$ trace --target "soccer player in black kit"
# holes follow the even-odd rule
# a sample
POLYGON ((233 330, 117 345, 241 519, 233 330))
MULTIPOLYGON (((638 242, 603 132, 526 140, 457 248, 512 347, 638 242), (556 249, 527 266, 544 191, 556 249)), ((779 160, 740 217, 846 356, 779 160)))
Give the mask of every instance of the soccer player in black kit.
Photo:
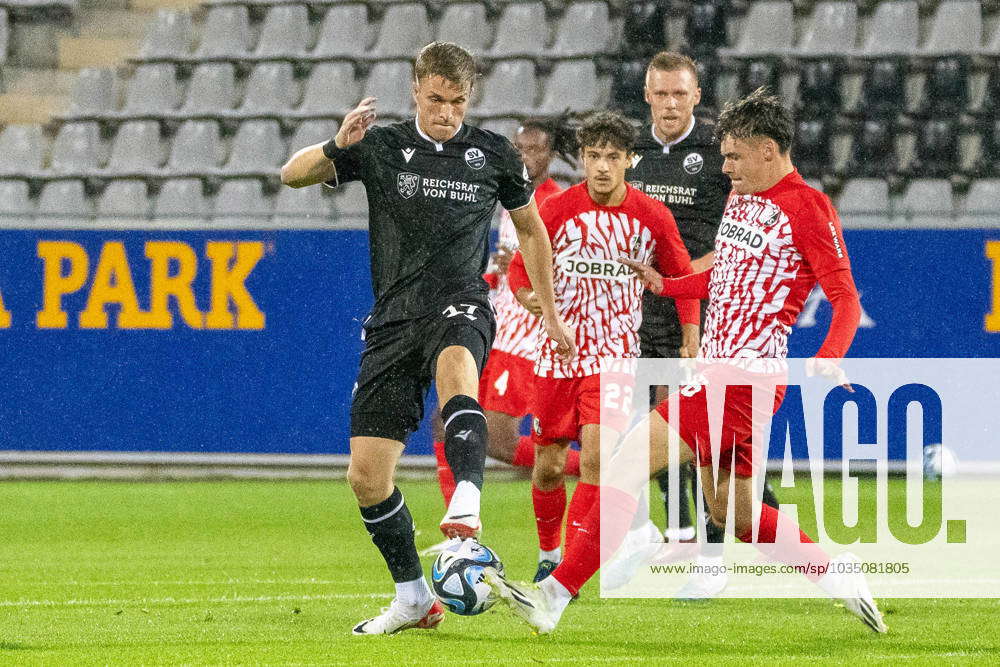
MULTIPOLYGON (((667 205, 674 217, 696 272, 711 267, 714 241, 731 187, 728 177, 722 171, 722 159, 714 124, 695 118, 694 111, 701 98, 696 62, 683 54, 665 51, 654 55, 647 69, 644 96, 651 113, 651 127, 639 135, 632 166, 625 175, 631 185, 667 205)), ((699 326, 680 324, 673 299, 661 297, 646 291, 643 298, 640 338, 641 356, 647 358, 695 358, 699 345, 699 326)), ((667 531, 666 538, 672 541, 693 541, 695 533, 687 490, 689 484, 696 485, 691 466, 681 466, 677 493, 679 533, 667 531)), ((727 576, 723 573, 716 575, 694 575, 677 596, 688 599, 713 597, 725 587, 727 576)), ((722 564, 721 547, 705 547, 701 559, 706 566, 722 564)), ((708 520, 705 537, 708 544, 719 544, 723 541, 724 531, 708 520)), ((667 472, 657 478, 670 516, 667 472)), ((777 507, 770 487, 765 487, 764 502, 777 507)), ((718 568, 704 567, 702 571, 722 571, 718 568)), ((661 402, 652 398, 653 405, 661 402)))
POLYGON ((462 123, 476 76, 476 65, 470 53, 455 44, 435 42, 424 47, 416 58, 412 91, 418 112, 414 119, 382 127, 374 125, 376 99, 366 98, 346 116, 335 138, 298 151, 282 168, 282 183, 295 187, 361 180, 368 196, 371 267, 375 304, 362 329, 365 345, 352 401, 349 482, 357 499, 364 524, 386 562, 395 583, 396 597, 384 613, 355 625, 353 635, 391 634, 410 628, 435 628, 444 612, 426 583, 415 546, 413 519, 394 481, 395 466, 409 434, 418 427, 429 382, 435 381, 445 432, 445 453, 458 485, 440 527, 447 537, 474 538, 481 529, 479 515, 487 439, 486 421, 477 399, 480 374, 492 343, 495 325, 484 274, 492 213, 498 200, 510 213, 542 305, 545 329, 565 356, 573 355, 573 335, 557 315, 553 301, 551 247, 532 196, 532 188, 519 155, 506 138, 462 123))

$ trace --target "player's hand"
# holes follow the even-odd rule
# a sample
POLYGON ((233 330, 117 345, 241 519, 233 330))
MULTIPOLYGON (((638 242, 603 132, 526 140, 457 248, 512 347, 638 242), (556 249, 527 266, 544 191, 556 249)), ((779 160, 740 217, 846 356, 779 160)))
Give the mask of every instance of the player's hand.
POLYGON ((540 318, 543 314, 540 300, 533 290, 523 287, 515 292, 515 297, 521 305, 533 315, 540 318))
POLYGON ((547 335, 557 343, 556 350, 557 354, 567 361, 572 360, 576 354, 575 341, 575 332, 564 323, 562 318, 558 316, 543 319, 547 335))
POLYGON ((618 258, 618 261, 630 268, 646 289, 658 295, 660 294, 663 288, 663 278, 652 266, 624 256, 618 258))
POLYGON ((346 115, 335 139, 336 146, 342 149, 361 141, 369 127, 373 125, 376 119, 376 97, 366 97, 353 110, 346 115))
POLYGON ((514 254, 510 249, 502 246, 499 246, 493 256, 493 261, 498 269, 499 273, 503 274, 507 273, 514 254))
POLYGON ((686 359, 693 359, 697 357, 698 352, 700 345, 700 326, 692 324, 681 324, 682 336, 682 342, 678 352, 678 357, 686 359))
POLYGON ((855 393, 847 377, 846 373, 837 363, 835 359, 813 357, 806 360, 805 368, 807 377, 819 376, 831 378, 837 384, 849 392, 855 393))

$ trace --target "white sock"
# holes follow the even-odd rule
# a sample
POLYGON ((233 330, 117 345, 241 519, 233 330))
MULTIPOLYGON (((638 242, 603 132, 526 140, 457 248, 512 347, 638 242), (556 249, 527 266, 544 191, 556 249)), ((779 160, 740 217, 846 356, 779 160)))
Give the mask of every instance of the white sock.
POLYGON ((448 509, 448 515, 474 514, 478 516, 480 512, 480 502, 481 492, 473 483, 466 480, 458 482, 448 509))
POLYGON ((548 596, 552 605, 553 610, 560 616, 572 600, 573 596, 555 577, 550 576, 540 582, 539 586, 548 596))
POLYGON ((396 593, 396 597, 400 602, 409 606, 426 606, 433 600, 433 595, 425 579, 422 577, 409 581, 395 584, 396 593))
POLYGON ((667 528, 664 532, 664 536, 668 541, 675 542, 683 540, 689 540, 695 538, 695 528, 692 526, 675 529, 667 528))
POLYGON ((561 563, 561 548, 558 547, 548 551, 539 549, 539 562, 546 560, 557 563, 561 563))

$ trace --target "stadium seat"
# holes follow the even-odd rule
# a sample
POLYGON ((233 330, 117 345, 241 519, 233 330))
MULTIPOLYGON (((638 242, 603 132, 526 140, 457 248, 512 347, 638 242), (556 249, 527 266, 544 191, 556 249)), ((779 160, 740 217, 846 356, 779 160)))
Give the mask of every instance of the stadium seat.
POLYGON ((73 84, 70 95, 69 116, 88 114, 101 114, 115 111, 117 107, 117 78, 114 70, 109 68, 85 67, 80 70, 73 84))
POLYGON ((232 141, 230 153, 225 170, 235 172, 259 172, 274 173, 287 156, 285 143, 282 139, 278 122, 271 120, 251 120, 242 122, 232 141))
POLYGON ((353 4, 334 5, 328 10, 321 25, 317 42, 312 52, 312 56, 318 59, 340 57, 352 59, 365 52, 371 42, 372 29, 368 21, 368 10, 366 5, 359 3, 353 4))
POLYGON ((897 162, 894 135, 894 129, 892 123, 884 119, 869 119, 862 123, 859 134, 854 138, 852 155, 848 167, 848 171, 851 176, 876 177, 884 177, 897 169, 897 162))
POLYGON ((907 55, 915 53, 917 49, 919 30, 918 5, 916 0, 883 0, 877 7, 871 21, 861 54, 867 56, 894 55, 907 55))
POLYGON ((478 116, 506 116, 527 115, 532 113, 537 84, 534 64, 526 59, 499 61, 482 84, 482 97, 474 112, 478 116))
POLYGON ((917 156, 910 168, 911 172, 916 175, 938 178, 946 178, 954 174, 957 169, 958 155, 958 144, 957 140, 958 130, 957 122, 952 118, 936 118, 925 122, 920 129, 917 144, 917 156))
POLYGON ((292 64, 285 62, 280 63, 262 63, 257 65, 247 80, 245 97, 239 109, 240 114, 282 115, 297 102, 298 97, 292 64))
POLYGON ((287 224, 297 221, 309 220, 330 223, 330 202, 323 192, 324 188, 319 185, 296 189, 282 186, 275 197, 274 204, 274 216, 275 222, 287 224))
POLYGON ((80 172, 94 169, 98 167, 100 156, 100 130, 97 122, 69 122, 62 125, 57 134, 52 146, 50 168, 54 172, 61 173, 80 172))
POLYGON ((883 227, 889 213, 890 205, 888 184, 886 180, 879 178, 851 178, 844 184, 837 201, 837 208, 843 220, 851 226, 860 227, 883 227))
POLYGON ((781 94, 781 76, 780 63, 774 58, 750 60, 745 62, 741 79, 741 91, 744 95, 763 86, 769 88, 772 93, 781 94))
POLYGON ((50 181, 43 186, 38 200, 37 215, 41 217, 90 218, 93 214, 93 208, 91 200, 87 197, 83 181, 76 179, 50 181))
MULTIPOLYGON (((7 59, 10 43, 10 24, 7 9, 0 7, 0 65, 3 65, 7 59)), ((0 81, 0 90, 2 90, 2 81, 0 81)))
POLYGON ((934 54, 970 53, 979 51, 983 33, 980 2, 976 0, 942 0, 936 10, 928 37, 924 44, 923 52, 934 54))
POLYGON ((34 213, 34 207, 31 201, 28 182, 18 180, 0 180, 0 223, 6 216, 19 215, 29 215, 34 213))
POLYGON ((163 149, 161 144, 159 124, 157 121, 132 121, 121 124, 113 141, 107 170, 112 173, 128 173, 151 174, 159 168, 163 161, 163 149))
POLYGON ((994 176, 1000 176, 1000 118, 994 118, 990 124, 986 127, 982 135, 982 152, 981 165, 978 171, 982 174, 986 174, 994 176))
MULTIPOLYGON (((700 104, 695 110, 695 114, 710 117, 714 123, 718 105, 716 85, 720 68, 718 60, 709 54, 695 60, 699 83, 702 92, 700 104)), ((645 83, 643 72, 642 87, 645 83)))
POLYGON ((601 94, 598 80, 593 60, 582 60, 564 61, 556 64, 547 80, 545 90, 538 111, 543 114, 557 114, 567 109, 578 112, 591 110, 599 106, 601 94))
POLYGON ((997 117, 1000 112, 1000 68, 994 67, 989 70, 982 97, 975 110, 969 110, 977 115, 987 118, 992 118, 997 117))
POLYGON ((372 68, 367 79, 363 97, 374 96, 378 98, 378 111, 380 116, 395 117, 408 116, 413 106, 413 101, 411 93, 412 73, 412 66, 410 61, 385 61, 376 63, 372 68))
POLYGON ((163 184, 154 206, 153 214, 155 218, 176 218, 180 217, 197 218, 205 218, 208 211, 208 205, 205 198, 201 179, 197 178, 168 179, 163 184))
POLYGON ((986 226, 995 224, 997 207, 1000 200, 1000 178, 976 179, 970 185, 966 198, 964 209, 965 224, 972 226, 986 226))
MULTIPOLYGON (((624 10, 625 14, 623 24, 620 54, 625 57, 633 57, 648 56, 667 47, 665 25, 667 18, 667 7, 666 3, 648 0, 626 3, 624 10)), ((689 18, 694 11, 693 8, 688 14, 689 18)))
MULTIPOLYGON (((649 115, 648 108, 644 100, 645 75, 647 66, 647 59, 622 60, 616 62, 612 75, 611 102, 612 107, 621 111, 631 118, 638 120, 645 120, 649 115)), ((703 97, 705 91, 703 87, 703 97)))
POLYGON ((491 41, 492 35, 492 29, 487 18, 485 5, 480 2, 451 2, 446 4, 444 11, 438 24, 436 41, 450 42, 458 44, 477 56, 484 54, 491 41))
POLYGON ((815 5, 806 25, 804 33, 798 45, 798 54, 802 56, 835 55, 854 48, 857 40, 858 27, 857 4, 851 1, 833 0, 820 2, 815 5))
POLYGON ((190 51, 192 42, 192 29, 191 14, 187 11, 168 9, 160 9, 149 24, 139 50, 139 56, 144 59, 185 57, 190 51))
POLYGON ((220 158, 221 149, 218 124, 214 121, 189 120, 181 124, 174 138, 167 166, 172 170, 188 172, 200 173, 217 166, 220 158))
POLYGON ((942 115, 955 116, 968 108, 968 69, 966 59, 961 57, 942 57, 934 60, 928 73, 919 109, 922 115, 942 115))
POLYGON ((875 118, 894 117, 904 109, 905 80, 905 72, 904 65, 901 61, 894 59, 880 59, 871 61, 862 88, 862 94, 858 110, 865 118, 875 118))
POLYGON ((198 59, 217 58, 242 58, 247 55, 251 44, 251 34, 248 8, 244 5, 230 5, 226 6, 213 6, 209 8, 202 28, 202 39, 195 53, 198 59))
POLYGON ((799 117, 810 117, 835 115, 841 107, 841 67, 840 62, 830 59, 801 60, 799 71, 800 75, 797 93, 796 112, 799 117))
POLYGON ((364 226, 368 213, 368 202, 365 188, 361 183, 353 182, 336 188, 333 200, 333 208, 331 216, 331 220, 335 225, 351 227, 364 226))
POLYGON ((339 126, 336 121, 328 120, 308 120, 301 122, 293 134, 289 144, 288 154, 290 155, 299 149, 319 143, 327 141, 335 136, 339 126))
POLYGON ((140 180, 114 180, 107 184, 97 202, 97 217, 111 217, 144 218, 148 217, 150 206, 147 183, 140 180))
POLYGON ((26 172, 36 171, 42 168, 45 144, 43 140, 42 127, 38 125, 8 125, 0 134, 0 174, 18 174, 22 175, 26 172))
POLYGON ((1000 22, 995 24, 992 36, 988 40, 987 44, 983 50, 984 53, 990 55, 1000 55, 1000 22))
POLYGON ((263 23, 254 55, 260 58, 286 57, 299 58, 306 52, 310 33, 307 9, 305 5, 277 5, 270 8, 263 23))
POLYGON ((496 118, 483 121, 479 126, 485 130, 491 131, 512 140, 515 134, 520 126, 520 122, 516 119, 510 118, 496 118))
POLYGON ((901 199, 893 220, 894 226, 937 227, 951 227, 954 215, 951 185, 948 180, 931 178, 918 178, 910 181, 901 199))
POLYGON ((507 3, 497 23, 497 31, 491 54, 494 58, 507 58, 517 56, 527 56, 534 57, 543 55, 548 37, 548 26, 543 2, 507 3))
POLYGON ((342 114, 353 108, 361 98, 360 86, 355 77, 354 66, 348 62, 326 62, 316 64, 312 71, 306 84, 301 103, 294 113, 299 115, 316 116, 342 114))
POLYGON ((125 114, 145 114, 158 115, 176 108, 179 100, 178 85, 176 79, 174 65, 165 63, 140 65, 135 72, 128 82, 124 110, 125 114))
POLYGON ((235 179, 225 181, 221 186, 215 198, 213 210, 213 222, 220 223, 260 223, 268 220, 271 215, 271 208, 270 203, 264 196, 261 183, 258 179, 235 179))
POLYGON ((760 0, 751 4, 743 21, 743 25, 735 45, 732 49, 720 49, 720 53, 727 53, 732 55, 747 56, 785 53, 792 47, 794 36, 793 6, 791 0, 760 0))
POLYGON ((796 126, 793 150, 796 167, 805 177, 818 178, 831 170, 831 133, 830 120, 821 116, 809 119, 799 120, 796 126))
POLYGON ((724 48, 728 43, 728 32, 724 5, 711 0, 698 0, 691 5, 685 25, 685 40, 689 51, 697 57, 716 53, 717 49, 724 48))
POLYGON ((555 57, 574 57, 608 52, 610 46, 611 32, 607 4, 603 1, 585 1, 569 3, 559 23, 555 41, 548 53, 555 57))
POLYGON ((418 3, 390 4, 384 15, 377 40, 371 52, 372 57, 382 59, 412 58, 417 51, 433 39, 433 35, 428 19, 426 6, 418 3))
POLYGON ((181 115, 215 114, 231 110, 235 106, 237 95, 235 67, 230 63, 202 63, 195 68, 188 85, 184 104, 181 109, 181 115))

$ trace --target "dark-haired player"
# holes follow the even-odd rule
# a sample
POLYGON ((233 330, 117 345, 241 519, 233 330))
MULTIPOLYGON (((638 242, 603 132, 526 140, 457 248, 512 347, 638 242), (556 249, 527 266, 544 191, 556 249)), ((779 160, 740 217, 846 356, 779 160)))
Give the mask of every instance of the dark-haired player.
MULTIPOLYGON (((640 262, 654 262, 664 273, 677 276, 691 273, 690 261, 669 210, 627 184, 624 173, 632 157, 634 130, 625 118, 616 112, 601 112, 588 117, 576 132, 586 180, 548 199, 540 210, 553 246, 555 295, 559 312, 576 331, 578 355, 570 361, 560 358, 550 344, 542 346, 535 365, 535 396, 530 408, 534 418, 533 437, 538 447, 532 477, 532 493, 540 550, 536 582, 549 575, 561 560, 561 534, 564 513, 567 521, 566 548, 581 536, 583 518, 597 504, 602 430, 619 434, 627 427, 632 390, 631 375, 615 365, 619 360, 638 357, 642 286, 618 260, 624 255, 640 262), (564 474, 568 445, 575 439, 580 441, 580 477, 567 512, 564 474)), ((531 287, 519 254, 510 267, 510 287, 522 300, 531 287)), ((677 303, 681 322, 698 324, 698 301, 689 299, 677 303)))
MULTIPOLYGON (((718 121, 724 170, 734 186, 714 245, 715 261, 710 270, 677 279, 664 279, 651 265, 622 257, 651 292, 680 298, 709 298, 706 333, 699 352, 707 373, 738 370, 752 361, 771 362, 787 357, 787 338, 809 292, 818 281, 829 296, 834 311, 826 340, 806 369, 831 378, 851 390, 836 360, 845 356, 857 328, 861 311, 838 218, 829 198, 804 182, 791 162, 792 117, 776 98, 761 89, 726 106, 718 121)), ((752 472, 762 462, 751 438, 764 406, 748 395, 757 389, 729 381, 726 395, 721 442, 714 448, 707 418, 708 390, 703 384, 687 387, 676 395, 681 421, 672 425, 668 399, 651 412, 642 428, 628 434, 617 451, 624 456, 649 451, 636 460, 647 461, 650 469, 622 467, 623 476, 602 488, 602 504, 592 507, 584 523, 586 532, 574 541, 561 565, 539 585, 514 585, 491 570, 486 579, 516 613, 540 632, 553 631, 571 598, 624 538, 646 480, 667 466, 669 447, 678 442, 680 463, 698 461, 713 521, 722 526, 729 522, 740 541, 751 542, 772 559, 803 568, 806 576, 877 633, 887 630, 855 557, 847 553, 832 559, 789 516, 754 499, 752 472), (727 515, 730 492, 734 495, 734 516, 727 515), (778 534, 795 537, 777 543, 778 534)), ((771 392, 775 411, 783 393, 780 381, 771 392)))
POLYGON ((356 635, 389 634, 410 628, 436 627, 443 615, 424 578, 414 543, 414 522, 394 479, 395 466, 409 434, 417 428, 430 381, 436 382, 446 434, 446 453, 458 485, 440 528, 449 537, 473 537, 480 531, 480 497, 487 440, 485 418, 477 398, 480 373, 491 347, 495 324, 482 275, 487 265, 489 227, 496 202, 509 209, 539 295, 543 324, 562 354, 573 354, 572 336, 555 311, 551 283, 551 251, 521 159, 506 138, 462 123, 476 76, 476 63, 469 53, 455 44, 435 42, 423 48, 415 60, 412 93, 418 112, 413 119, 383 127, 374 126, 375 98, 367 98, 348 114, 333 140, 297 151, 281 170, 282 182, 293 187, 358 180, 365 184, 370 210, 369 231, 374 308, 362 327, 365 344, 352 400, 349 481, 368 532, 384 558, 395 583, 396 597, 384 612, 353 627, 356 635))

